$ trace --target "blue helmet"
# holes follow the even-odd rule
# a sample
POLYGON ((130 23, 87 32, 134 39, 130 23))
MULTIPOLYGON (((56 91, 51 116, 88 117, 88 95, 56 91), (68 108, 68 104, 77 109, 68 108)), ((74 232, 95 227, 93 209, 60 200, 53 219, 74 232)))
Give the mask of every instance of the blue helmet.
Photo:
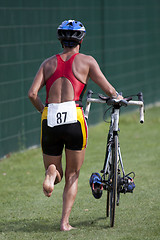
POLYGON ((58 39, 63 42, 68 41, 72 41, 78 43, 82 42, 81 41, 84 37, 86 33, 86 32, 85 28, 81 22, 73 20, 64 20, 61 25, 57 28, 58 39))

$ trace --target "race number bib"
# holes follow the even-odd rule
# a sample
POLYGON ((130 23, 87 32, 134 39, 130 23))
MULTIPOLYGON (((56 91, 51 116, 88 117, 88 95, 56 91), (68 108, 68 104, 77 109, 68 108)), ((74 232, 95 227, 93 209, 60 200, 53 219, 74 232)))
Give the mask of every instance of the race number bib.
POLYGON ((48 104, 47 124, 50 127, 52 127, 67 124, 73 123, 77 122, 77 116, 76 105, 74 101, 68 101, 70 102, 58 103, 54 103, 48 104))

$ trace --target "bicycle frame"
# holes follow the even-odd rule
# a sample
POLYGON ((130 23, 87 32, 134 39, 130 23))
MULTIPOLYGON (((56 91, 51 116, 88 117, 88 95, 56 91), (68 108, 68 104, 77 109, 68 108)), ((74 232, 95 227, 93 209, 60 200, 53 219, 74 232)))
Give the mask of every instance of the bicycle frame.
MULTIPOLYGON (((114 137, 116 134, 118 139, 119 123, 119 116, 120 112, 119 108, 117 108, 113 107, 112 109, 110 125, 107 142, 106 154, 104 163, 103 170, 101 170, 102 175, 102 179, 103 185, 104 190, 110 191, 111 192, 113 187, 111 179, 113 178, 113 173, 111 170, 113 164, 112 159, 113 159, 112 156, 114 141, 114 137)), ((118 143, 118 147, 117 168, 118 173, 117 182, 117 205, 119 205, 120 192, 122 192, 122 188, 121 183, 123 184, 125 177, 125 172, 122 159, 119 141, 118 143), (120 171, 120 167, 121 165, 121 169, 120 171), (122 172, 122 176, 121 178, 121 174, 122 172), (122 180, 123 178, 123 182, 122 180)), ((109 213, 106 214, 109 215, 109 213)), ((113 221, 112 224, 114 224, 113 221)))
MULTIPOLYGON (((93 94, 92 90, 89 90, 87 95, 87 99, 85 113, 85 118, 88 119, 88 117, 90 110, 91 103, 99 103, 103 104, 112 105, 112 112, 111 117, 110 130, 109 130, 111 135, 113 136, 114 133, 118 134, 119 124, 120 107, 122 106, 126 106, 131 105, 139 106, 140 116, 140 123, 143 123, 144 121, 144 106, 142 93, 137 94, 139 100, 137 101, 133 101, 131 100, 127 102, 126 101, 120 106, 117 105, 113 106, 115 104, 113 104, 114 102, 118 104, 119 100, 106 98, 96 99, 98 98, 92 98, 92 94, 93 94)), ((123 177, 125 177, 125 173, 122 158, 120 149, 120 145, 118 148, 119 156, 119 162, 120 162, 123 175, 123 177)), ((109 151, 109 156, 107 160, 105 161, 107 161, 106 167, 103 168, 103 171, 106 173, 108 169, 109 159, 109 158, 111 154, 111 146, 110 144, 109 151)))
POLYGON ((128 176, 132 173, 135 175, 133 171, 126 175, 125 173, 121 154, 119 140, 118 142, 119 121, 120 109, 122 106, 135 105, 140 107, 140 123, 144 123, 144 110, 143 97, 142 93, 138 93, 138 101, 133 101, 129 98, 125 100, 119 100, 107 98, 99 95, 100 99, 96 99, 91 97, 93 92, 90 90, 88 91, 87 100, 85 115, 86 119, 88 119, 89 112, 90 110, 90 106, 92 102, 97 103, 105 103, 112 106, 112 109, 110 125, 107 142, 106 153, 103 169, 101 171, 102 175, 102 179, 103 189, 107 191, 107 201, 106 210, 107 218, 110 214, 110 224, 112 228, 114 225, 115 211, 116 201, 118 207, 119 203, 120 193, 133 192, 133 189, 128 189, 128 185, 130 180, 134 180, 128 176), (122 178, 121 176, 122 173, 122 178))
MULTIPOLYGON (((104 175, 105 177, 109 171, 109 165, 111 157, 112 152, 111 151, 112 149, 113 135, 118 135, 119 127, 119 116, 120 112, 119 108, 117 109, 113 108, 112 111, 111 115, 111 119, 109 131, 109 134, 108 134, 110 137, 107 144, 108 150, 106 151, 107 155, 105 158, 104 166, 102 171, 100 172, 105 174, 104 175)), ((123 164, 122 157, 120 149, 120 144, 118 147, 118 154, 119 160, 118 158, 118 163, 120 163, 122 172, 123 173, 123 177, 125 177, 125 173, 123 164)))

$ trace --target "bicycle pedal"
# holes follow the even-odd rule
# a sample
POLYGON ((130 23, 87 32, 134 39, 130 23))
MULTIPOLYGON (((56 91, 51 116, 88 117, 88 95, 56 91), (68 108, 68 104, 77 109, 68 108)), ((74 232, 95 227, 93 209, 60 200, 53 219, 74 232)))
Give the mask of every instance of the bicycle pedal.
POLYGON ((92 192, 93 196, 97 199, 101 198, 103 191, 103 187, 102 178, 99 173, 92 173, 91 177, 90 178, 89 182, 92 192))

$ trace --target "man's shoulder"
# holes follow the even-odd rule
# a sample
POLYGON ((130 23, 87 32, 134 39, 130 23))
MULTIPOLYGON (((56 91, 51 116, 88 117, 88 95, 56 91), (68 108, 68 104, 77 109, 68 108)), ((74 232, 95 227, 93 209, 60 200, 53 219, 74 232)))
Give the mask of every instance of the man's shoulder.
POLYGON ((55 63, 56 63, 56 55, 54 55, 48 58, 43 61, 42 65, 45 66, 55 63))
POLYGON ((87 58, 94 58, 92 56, 87 54, 79 53, 80 56, 87 58))
POLYGON ((79 57, 85 61, 90 62, 95 61, 94 57, 90 55, 82 54, 84 53, 79 53, 79 57))

